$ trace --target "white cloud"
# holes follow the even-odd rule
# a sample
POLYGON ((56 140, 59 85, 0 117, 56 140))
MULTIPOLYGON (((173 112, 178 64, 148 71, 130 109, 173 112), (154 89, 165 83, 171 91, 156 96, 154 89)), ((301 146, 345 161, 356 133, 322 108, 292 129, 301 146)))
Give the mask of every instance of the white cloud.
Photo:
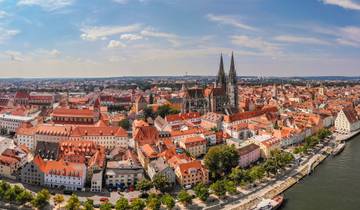
POLYGON ((339 44, 347 46, 356 47, 360 47, 360 43, 359 43, 352 41, 340 38, 339 38, 335 40, 337 41, 336 42, 339 44))
POLYGON ((25 58, 21 52, 15 51, 5 51, 4 55, 10 57, 8 58, 12 61, 24 61, 25 59, 25 58))
POLYGON ((151 37, 155 37, 171 39, 172 38, 178 38, 178 36, 174 34, 170 33, 161 32, 157 31, 152 28, 148 27, 150 28, 147 28, 141 31, 141 35, 151 37))
POLYGON ((115 40, 111 40, 108 45, 107 48, 111 49, 115 49, 124 48, 126 47, 126 45, 119 41, 115 40))
POLYGON ((17 5, 24 6, 38 6, 48 11, 52 11, 63 8, 64 7, 69 6, 73 4, 74 0, 22 0, 18 1, 17 5))
POLYGON ((335 5, 341 7, 345 9, 358 10, 360 10, 360 3, 355 2, 352 0, 320 0, 325 4, 335 5))
POLYGON ((81 35, 82 40, 93 41, 100 39, 105 39, 109 36, 116 35, 118 34, 132 32, 140 30, 141 26, 140 24, 131 24, 133 25, 123 26, 99 26, 85 27, 81 29, 82 34, 81 35))
POLYGON ((157 31, 153 28, 149 27, 141 31, 140 34, 145 37, 149 37, 162 38, 166 39, 169 42, 174 46, 180 46, 181 43, 180 38, 178 35, 171 33, 169 33, 157 31))
POLYGON ((18 30, 9 29, 1 28, 0 26, 0 43, 2 43, 7 40, 15 36, 21 32, 18 30))
POLYGON ((290 35, 280 35, 282 36, 278 36, 274 37, 274 40, 282 42, 293 43, 308 44, 325 45, 330 45, 330 43, 326 41, 317 38, 311 37, 298 36, 290 35))
POLYGON ((354 47, 360 47, 360 27, 348 26, 349 27, 344 27, 339 29, 339 32, 340 38, 337 39, 337 41, 340 45, 341 44, 354 47))
POLYGON ((239 46, 256 50, 264 54, 273 56, 278 55, 281 53, 281 50, 279 46, 277 45, 264 40, 260 37, 255 38, 251 38, 247 36, 243 35, 239 35, 241 36, 232 36, 231 39, 232 43, 239 46))
POLYGON ((61 54, 61 52, 59 50, 55 49, 50 50, 44 49, 38 49, 34 51, 35 52, 30 53, 32 57, 50 58, 56 58, 60 56, 61 54))
POLYGON ((2 10, 0 10, 0 19, 3 18, 7 17, 8 16, 10 15, 6 12, 2 10))
POLYGON ((221 24, 229 25, 242 29, 254 31, 257 30, 256 28, 249 25, 245 24, 238 20, 237 20, 230 16, 226 16, 218 15, 208 14, 206 17, 211 21, 220 23, 221 24))
POLYGON ((122 34, 120 37, 121 40, 125 40, 132 41, 139 40, 143 38, 141 35, 133 34, 122 34))

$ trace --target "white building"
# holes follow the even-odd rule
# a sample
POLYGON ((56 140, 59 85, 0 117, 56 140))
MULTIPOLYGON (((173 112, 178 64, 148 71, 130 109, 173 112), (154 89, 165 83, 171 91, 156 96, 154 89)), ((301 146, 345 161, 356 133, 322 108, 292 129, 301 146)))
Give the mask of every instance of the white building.
POLYGON ((36 120, 37 114, 30 116, 20 116, 8 114, 1 114, 0 117, 0 128, 8 133, 15 133, 18 128, 24 123, 28 123, 35 124, 36 122, 36 120))
POLYGON ((353 108, 344 108, 346 109, 342 109, 338 114, 335 120, 335 127, 338 132, 345 133, 349 133, 354 131, 360 129, 360 121, 359 117, 356 112, 353 108))
POLYGON ((126 131, 120 127, 102 126, 79 126, 74 129, 71 134, 71 139, 79 139, 92 141, 99 145, 101 145, 105 147, 105 148, 109 150, 113 149, 118 146, 126 148, 128 148, 129 144, 129 140, 128 135, 126 131))
POLYGON ((91 190, 89 191, 96 192, 101 192, 102 190, 103 173, 103 171, 99 171, 99 172, 93 174, 91 181, 91 190))
POLYGON ((86 165, 82 163, 73 163, 61 161, 48 161, 45 163, 45 167, 43 167, 44 177, 44 185, 48 187, 54 188, 58 188, 67 190, 76 191, 85 190, 84 186, 86 179, 86 165))
POLYGON ((111 161, 107 162, 106 175, 105 173, 106 182, 106 186, 110 187, 111 188, 118 188, 128 186, 134 186, 139 180, 143 179, 143 168, 138 164, 130 160, 124 160, 122 161, 111 161))

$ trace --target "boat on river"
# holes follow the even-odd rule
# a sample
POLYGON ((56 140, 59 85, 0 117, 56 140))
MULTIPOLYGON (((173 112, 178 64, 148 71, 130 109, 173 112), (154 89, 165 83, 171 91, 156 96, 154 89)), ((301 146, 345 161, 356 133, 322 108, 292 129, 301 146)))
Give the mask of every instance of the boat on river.
POLYGON ((337 144, 335 148, 332 153, 333 156, 335 156, 341 153, 344 149, 346 145, 346 143, 344 142, 340 142, 342 143, 337 144))
POLYGON ((264 199, 257 205, 253 208, 251 209, 254 210, 274 210, 278 209, 281 206, 284 201, 284 197, 283 195, 279 195, 271 199, 264 199))

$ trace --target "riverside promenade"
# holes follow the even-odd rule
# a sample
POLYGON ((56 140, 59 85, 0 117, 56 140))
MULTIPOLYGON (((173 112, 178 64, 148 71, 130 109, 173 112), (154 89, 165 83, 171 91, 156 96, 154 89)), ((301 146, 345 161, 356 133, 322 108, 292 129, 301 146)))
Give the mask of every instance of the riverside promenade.
MULTIPOLYGON (((322 148, 318 154, 316 154, 311 157, 291 173, 283 178, 278 180, 273 184, 263 188, 251 194, 245 196, 240 200, 229 204, 224 206, 224 209, 241 210, 248 210, 252 208, 262 201, 262 199, 271 199, 280 194, 281 194, 289 188, 300 181, 303 178, 312 172, 313 169, 319 165, 322 161, 326 159, 328 155, 332 153, 334 148, 327 146, 322 148)), ((347 141, 360 134, 360 130, 347 134, 334 134, 334 141, 347 141)))
POLYGON ((247 210, 252 208, 259 203, 260 203, 263 198, 270 199, 282 193, 289 188, 300 181, 304 177, 306 176, 317 166, 328 156, 323 154, 329 154, 333 151, 331 147, 324 147, 320 152, 320 154, 316 154, 311 157, 301 165, 288 175, 278 180, 274 183, 252 194, 247 195, 240 200, 224 206, 224 209, 241 210, 247 210))

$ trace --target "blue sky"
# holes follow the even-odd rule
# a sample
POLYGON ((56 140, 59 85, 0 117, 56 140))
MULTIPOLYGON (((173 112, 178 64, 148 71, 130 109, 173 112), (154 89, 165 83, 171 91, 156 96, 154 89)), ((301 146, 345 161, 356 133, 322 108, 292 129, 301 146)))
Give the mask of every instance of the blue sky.
POLYGON ((224 53, 226 66, 228 69, 230 53, 234 50, 238 75, 271 76, 299 76, 332 75, 359 76, 360 68, 360 0, 355 0, 0 0, 0 77, 70 77, 166 75, 184 75, 185 73, 197 75, 215 75, 218 68, 219 54, 224 53))

